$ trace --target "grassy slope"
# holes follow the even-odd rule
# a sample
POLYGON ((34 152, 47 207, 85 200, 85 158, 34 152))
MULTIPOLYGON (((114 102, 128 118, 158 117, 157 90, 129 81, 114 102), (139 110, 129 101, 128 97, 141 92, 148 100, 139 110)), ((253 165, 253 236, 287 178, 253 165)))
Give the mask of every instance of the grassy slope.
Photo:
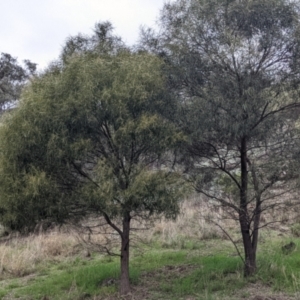
MULTIPOLYGON (((258 259, 259 271, 255 277, 245 280, 242 275, 242 264, 240 258, 236 256, 233 248, 228 241, 216 239, 205 241, 190 241, 185 244, 172 245, 172 249, 164 247, 158 243, 153 247, 146 249, 143 254, 133 253, 131 268, 131 277, 133 289, 132 299, 251 299, 252 295, 275 294, 283 291, 286 295, 280 295, 281 299, 292 299, 299 289, 300 279, 300 239, 294 239, 297 245, 296 251, 288 255, 283 255, 281 249, 282 241, 277 240, 267 241, 262 245, 258 259)), ((41 264, 34 274, 23 277, 6 279, 2 281, 0 292, 1 299, 117 299, 117 289, 119 270, 118 260, 109 258, 101 258, 97 256, 90 258, 83 258, 79 256, 76 258, 41 264)))
MULTIPOLYGON (((134 238, 135 247, 132 247, 130 271, 132 286, 132 294, 129 299, 141 300, 180 299, 190 300, 203 299, 219 300, 250 299, 272 299, 281 300, 300 299, 300 224, 289 227, 286 222, 275 228, 261 230, 258 254, 258 271, 255 277, 244 279, 242 263, 235 250, 222 231, 205 221, 199 213, 198 207, 189 201, 183 206, 182 213, 175 222, 163 220, 155 223, 151 230, 144 232, 134 238), (296 249, 288 255, 283 254, 281 247, 290 242, 293 233, 292 239, 297 245, 296 249)), ((117 258, 105 257, 95 253, 87 257, 85 251, 74 236, 66 232, 52 232, 48 234, 42 234, 13 240, 9 242, 0 244, 0 299, 75 299, 118 299, 117 291, 119 272, 119 263, 117 258)), ((238 226, 230 221, 224 221, 223 226, 229 231, 234 240, 238 241, 240 237, 238 226)), ((200 212, 209 215, 212 211, 201 204, 200 212)), ((242 249, 242 244, 238 242, 238 247, 242 249)), ((265 221, 270 221, 267 215, 265 221)))

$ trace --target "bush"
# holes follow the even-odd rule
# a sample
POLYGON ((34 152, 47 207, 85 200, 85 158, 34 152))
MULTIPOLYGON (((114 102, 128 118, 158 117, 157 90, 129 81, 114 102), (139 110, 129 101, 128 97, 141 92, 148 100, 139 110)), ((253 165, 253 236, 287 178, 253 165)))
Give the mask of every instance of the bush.
POLYGON ((291 228, 292 235, 295 237, 300 237, 300 223, 296 223, 298 224, 294 224, 291 228))

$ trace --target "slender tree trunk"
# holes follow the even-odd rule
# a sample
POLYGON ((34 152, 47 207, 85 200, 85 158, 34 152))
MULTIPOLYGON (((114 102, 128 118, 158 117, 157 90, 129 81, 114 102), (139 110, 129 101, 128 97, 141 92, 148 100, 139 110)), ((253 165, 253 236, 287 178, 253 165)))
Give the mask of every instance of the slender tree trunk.
POLYGON ((259 229, 261 213, 261 193, 259 180, 257 179, 256 172, 254 164, 250 164, 249 160, 249 165, 251 169, 252 179, 254 187, 256 203, 255 205, 255 209, 253 213, 253 226, 252 241, 252 245, 255 257, 256 259, 256 254, 258 241, 259 229))
POLYGON ((130 222, 131 218, 129 213, 125 213, 123 219, 123 233, 121 237, 121 268, 120 289, 120 294, 122 295, 126 295, 130 293, 129 269, 129 242, 130 226, 130 222))
POLYGON ((253 275, 256 271, 256 254, 251 241, 251 235, 249 230, 242 229, 242 234, 244 247, 245 257, 244 276, 247 277, 253 275))
POLYGON ((243 241, 245 257, 245 261, 244 274, 246 276, 250 276, 255 273, 256 269, 256 257, 251 238, 250 226, 248 218, 247 207, 248 203, 247 202, 248 181, 247 152, 247 140, 245 136, 241 141, 241 181, 240 200, 240 204, 239 219, 243 241))
POLYGON ((256 255, 258 240, 259 228, 261 212, 261 208, 260 201, 257 204, 255 211, 254 221, 253 230, 252 245, 255 257, 256 259, 256 255))

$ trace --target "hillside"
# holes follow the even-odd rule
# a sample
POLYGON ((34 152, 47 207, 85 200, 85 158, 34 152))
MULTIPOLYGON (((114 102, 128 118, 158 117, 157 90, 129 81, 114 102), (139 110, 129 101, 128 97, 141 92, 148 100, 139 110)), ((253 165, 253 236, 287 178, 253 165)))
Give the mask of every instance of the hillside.
MULTIPOLYGON (((130 276, 132 284, 132 293, 128 299, 183 299, 187 300, 206 299, 250 299, 254 300, 271 299, 276 300, 299 299, 300 265, 300 252, 299 225, 292 225, 284 215, 280 216, 282 221, 271 228, 264 228, 261 232, 258 253, 258 274, 247 279, 243 278, 243 264, 234 247, 222 230, 204 219, 203 211, 209 216, 209 208, 200 210, 199 199, 195 199, 184 202, 181 214, 175 222, 167 221, 156 221, 153 229, 135 233, 130 270, 130 276), (282 247, 292 241, 297 246, 285 253, 282 247), (198 217, 201 210, 202 217, 198 217)), ((0 291, 1 299, 98 299, 118 299, 119 262, 117 258, 104 255, 88 248, 86 244, 80 243, 74 231, 71 235, 67 228, 56 228, 47 233, 39 233, 23 238, 17 237, 4 240, 0 246, 1 258, 0 291)), ((238 227, 234 227, 231 221, 224 220, 233 238, 238 237, 238 227)), ((236 240, 237 246, 242 246, 241 241, 236 240)))

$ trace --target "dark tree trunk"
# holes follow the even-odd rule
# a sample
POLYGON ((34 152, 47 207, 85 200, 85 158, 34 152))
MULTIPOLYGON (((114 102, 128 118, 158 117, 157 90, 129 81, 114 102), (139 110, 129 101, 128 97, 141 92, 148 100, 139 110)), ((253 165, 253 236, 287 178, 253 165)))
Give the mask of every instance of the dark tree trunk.
POLYGON ((250 229, 250 223, 248 219, 248 213, 247 209, 248 203, 247 199, 248 181, 248 170, 247 163, 248 165, 247 152, 247 140, 244 136, 241 141, 241 181, 240 200, 240 204, 239 219, 243 241, 245 257, 244 276, 250 276, 254 274, 256 270, 256 255, 255 251, 253 247, 250 229))
POLYGON ((260 200, 261 199, 257 200, 257 204, 256 206, 254 219, 253 232, 252 242, 253 250, 256 258, 257 245, 258 243, 258 238, 259 228, 261 213, 261 207, 260 200))
POLYGON ((247 277, 253 275, 256 271, 256 255, 255 250, 252 244, 251 239, 251 235, 250 230, 246 229, 241 225, 242 230, 242 234, 244 247, 245 257, 244 276, 247 277))
POLYGON ((259 227, 260 223, 261 211, 261 191, 259 186, 259 182, 256 175, 256 171, 253 165, 251 168, 252 178, 256 197, 256 204, 255 209, 253 213, 253 228, 252 245, 255 256, 256 256, 257 247, 258 241, 259 227))
POLYGON ((130 293, 129 269, 129 242, 130 226, 130 222, 131 218, 129 213, 125 213, 123 219, 123 232, 121 238, 121 268, 120 289, 120 294, 122 295, 126 295, 130 293))

